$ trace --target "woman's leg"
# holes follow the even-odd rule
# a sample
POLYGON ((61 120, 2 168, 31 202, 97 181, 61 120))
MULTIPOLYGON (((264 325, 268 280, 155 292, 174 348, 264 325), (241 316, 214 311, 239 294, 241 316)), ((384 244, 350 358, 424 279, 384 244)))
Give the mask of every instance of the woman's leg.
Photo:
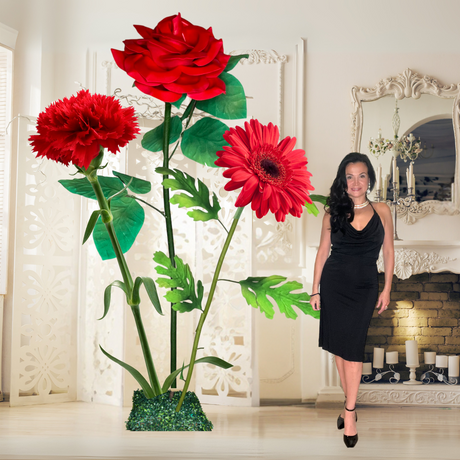
MULTIPOLYGON (((356 362, 343 360, 343 369, 344 379, 341 383, 345 382, 346 394, 347 397, 346 402, 346 407, 349 409, 354 409, 356 404, 357 396, 362 374, 362 362, 356 362)), ((345 419, 345 427, 344 434, 351 437, 357 433, 356 424, 356 417, 354 412, 345 411, 344 421, 345 419)))
MULTIPOLYGON (((344 366, 344 359, 338 356, 335 356, 335 361, 336 365, 340 378, 345 397, 345 400, 347 397, 347 391, 345 375, 344 366)), ((344 414, 345 410, 344 408, 341 414, 342 418, 344 418, 344 414)))

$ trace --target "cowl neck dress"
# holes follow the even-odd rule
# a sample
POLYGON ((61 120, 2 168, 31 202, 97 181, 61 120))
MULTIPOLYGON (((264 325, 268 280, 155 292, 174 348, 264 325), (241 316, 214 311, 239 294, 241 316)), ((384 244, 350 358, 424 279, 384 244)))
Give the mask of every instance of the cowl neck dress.
POLYGON ((365 227, 361 230, 356 230, 347 220, 343 229, 331 234, 332 250, 323 268, 320 281, 321 303, 319 346, 333 354, 339 356, 348 361, 362 362, 364 357, 364 350, 369 326, 378 298, 378 273, 376 264, 384 237, 384 229, 379 215, 374 209, 373 215, 365 227))

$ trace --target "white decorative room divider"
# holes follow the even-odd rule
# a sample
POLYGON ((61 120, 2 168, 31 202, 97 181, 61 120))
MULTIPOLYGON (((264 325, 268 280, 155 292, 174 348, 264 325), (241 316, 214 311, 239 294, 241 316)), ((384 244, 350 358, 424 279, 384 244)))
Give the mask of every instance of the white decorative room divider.
POLYGON ((57 179, 67 178, 71 169, 46 160, 37 160, 32 153, 27 140, 30 134, 35 133, 34 124, 21 116, 18 121, 18 165, 14 246, 15 259, 13 289, 13 324, 12 339, 10 405, 17 405, 76 400, 77 313, 79 289, 78 278, 80 243, 80 199, 64 191, 57 179))

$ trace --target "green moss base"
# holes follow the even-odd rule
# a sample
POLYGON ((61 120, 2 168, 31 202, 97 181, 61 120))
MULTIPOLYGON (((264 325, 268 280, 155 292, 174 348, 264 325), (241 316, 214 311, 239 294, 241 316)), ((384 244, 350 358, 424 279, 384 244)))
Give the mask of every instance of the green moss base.
POLYGON ((178 391, 170 394, 169 392, 147 400, 142 390, 135 390, 133 397, 133 407, 126 423, 127 429, 133 431, 211 431, 213 426, 204 413, 198 398, 193 392, 187 392, 180 411, 175 411, 182 392, 178 391))

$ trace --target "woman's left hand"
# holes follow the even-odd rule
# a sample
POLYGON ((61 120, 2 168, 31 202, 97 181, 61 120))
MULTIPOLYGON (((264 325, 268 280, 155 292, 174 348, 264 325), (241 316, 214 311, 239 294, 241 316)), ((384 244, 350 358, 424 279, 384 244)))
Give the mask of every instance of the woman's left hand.
POLYGON ((390 302, 390 293, 386 291, 382 291, 378 299, 377 306, 376 304, 376 309, 379 309, 378 314, 380 315, 383 311, 387 310, 390 302))

